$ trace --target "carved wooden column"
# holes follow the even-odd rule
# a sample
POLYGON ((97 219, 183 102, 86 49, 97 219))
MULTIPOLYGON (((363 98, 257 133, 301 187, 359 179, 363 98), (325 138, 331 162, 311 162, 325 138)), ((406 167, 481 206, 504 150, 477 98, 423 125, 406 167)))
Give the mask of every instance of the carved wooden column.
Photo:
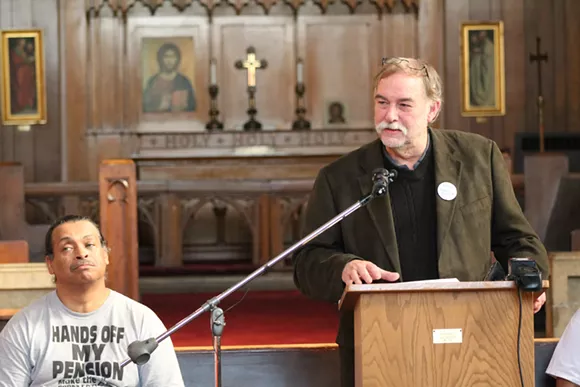
POLYGON ((25 213, 24 174, 24 167, 18 163, 0 163, 0 198, 0 240, 22 240, 27 239, 27 227, 25 213))
POLYGON ((263 194, 258 197, 256 204, 256 226, 253 235, 253 257, 252 261, 255 266, 261 266, 263 265, 273 258, 270 243, 270 231, 271 233, 270 214, 271 198, 268 194, 263 194))
POLYGON ((99 177, 100 226, 111 250, 108 272, 108 284, 110 288, 136 300, 139 300, 138 273, 137 205, 136 169, 134 163, 130 160, 105 160, 100 164, 99 177))
POLYGON ((155 262, 155 266, 168 267, 178 267, 183 265, 183 235, 181 209, 181 204, 180 199, 176 194, 170 193, 164 193, 160 195, 158 204, 160 221, 159 228, 157 255, 155 262))

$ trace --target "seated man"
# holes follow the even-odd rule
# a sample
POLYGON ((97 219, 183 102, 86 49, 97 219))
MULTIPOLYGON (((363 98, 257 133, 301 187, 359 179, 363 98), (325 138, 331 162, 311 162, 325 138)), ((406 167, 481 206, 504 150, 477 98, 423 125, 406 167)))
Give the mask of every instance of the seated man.
POLYGON ((580 387, 580 308, 572 317, 558 343, 546 372, 548 374, 556 378, 556 387, 580 387))
POLYGON ((185 386, 170 337, 161 342, 146 364, 138 366, 132 362, 121 368, 120 363, 127 358, 127 348, 133 341, 156 337, 166 330, 165 326, 152 310, 141 304, 106 287, 106 271, 109 260, 109 252, 102 234, 94 222, 85 217, 70 215, 57 220, 48 230, 45 240, 45 258, 50 274, 54 275, 56 290, 49 293, 17 313, 0 333, 0 387, 76 385, 93 386, 185 386))

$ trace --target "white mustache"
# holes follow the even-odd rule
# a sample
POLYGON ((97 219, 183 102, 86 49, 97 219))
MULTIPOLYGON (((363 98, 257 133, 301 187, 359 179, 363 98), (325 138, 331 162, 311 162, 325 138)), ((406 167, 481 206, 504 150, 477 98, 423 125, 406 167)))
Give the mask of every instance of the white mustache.
POLYGON ((408 130, 405 126, 401 124, 396 122, 392 123, 388 123, 383 121, 379 123, 376 127, 377 132, 380 132, 385 129, 395 130, 399 130, 400 131, 405 135, 407 135, 408 130))

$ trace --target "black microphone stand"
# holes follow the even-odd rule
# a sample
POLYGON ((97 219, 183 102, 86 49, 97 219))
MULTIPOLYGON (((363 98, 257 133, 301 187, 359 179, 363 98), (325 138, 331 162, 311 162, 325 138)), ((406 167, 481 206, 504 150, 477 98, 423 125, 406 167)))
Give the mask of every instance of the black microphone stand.
POLYGON ((296 243, 286 250, 250 274, 245 278, 218 295, 210 299, 194 312, 157 337, 141 341, 133 341, 128 348, 128 357, 119 366, 124 367, 131 362, 140 365, 147 363, 153 351, 157 348, 159 343, 202 314, 211 311, 211 326, 214 343, 215 377, 216 387, 221 387, 221 339, 223 328, 225 324, 224 311, 217 306, 223 299, 261 275, 291 253, 304 245, 367 204, 373 199, 386 194, 389 184, 393 181, 397 174, 395 170, 389 171, 381 168, 373 171, 373 187, 371 192, 296 243))

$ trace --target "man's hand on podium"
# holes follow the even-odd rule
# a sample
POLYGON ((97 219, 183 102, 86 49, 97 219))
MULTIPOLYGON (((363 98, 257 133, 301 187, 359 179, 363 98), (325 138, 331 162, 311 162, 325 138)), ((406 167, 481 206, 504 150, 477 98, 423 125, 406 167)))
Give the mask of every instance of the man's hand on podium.
POLYGON ((342 280, 346 285, 355 284, 362 284, 362 280, 369 285, 374 280, 383 280, 392 282, 399 279, 399 273, 386 271, 380 268, 372 262, 361 260, 354 260, 347 263, 344 268, 342 274, 342 280))
POLYGON ((546 301, 546 295, 544 291, 534 302, 534 313, 536 313, 539 311, 546 301))

